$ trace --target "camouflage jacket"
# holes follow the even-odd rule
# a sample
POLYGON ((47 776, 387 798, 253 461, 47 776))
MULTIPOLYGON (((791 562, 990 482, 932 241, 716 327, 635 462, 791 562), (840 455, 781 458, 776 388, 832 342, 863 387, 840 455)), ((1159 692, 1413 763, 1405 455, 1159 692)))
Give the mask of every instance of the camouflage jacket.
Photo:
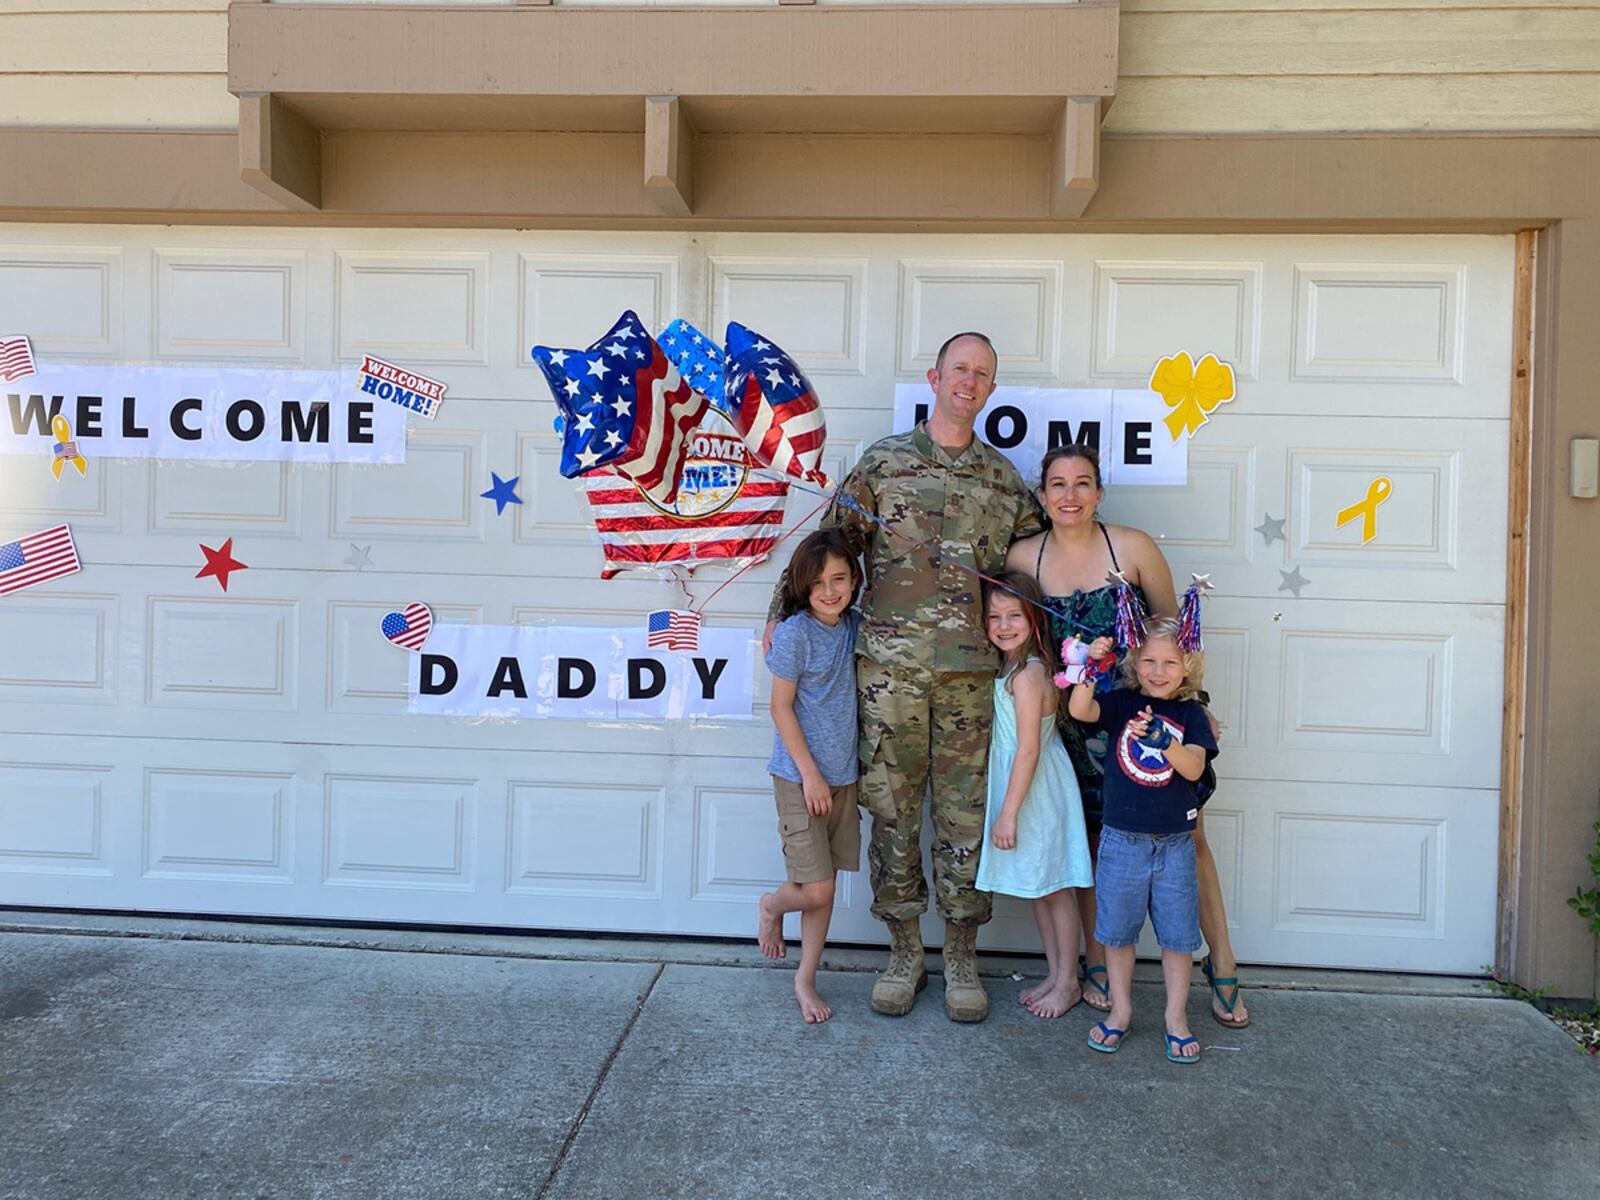
MULTIPOLYGON (((985 637, 980 584, 972 569, 991 574, 1002 568, 1011 543, 1045 528, 1042 514, 1015 467, 1002 454, 976 439, 954 457, 933 441, 923 422, 910 433, 887 436, 866 449, 839 489, 856 505, 894 526, 893 533, 842 503, 832 505, 822 520, 823 527, 841 527, 864 561, 866 582, 858 653, 884 665, 924 668, 941 672, 992 671, 997 656, 985 637)), ((781 579, 771 615, 775 615, 782 588, 781 579)))

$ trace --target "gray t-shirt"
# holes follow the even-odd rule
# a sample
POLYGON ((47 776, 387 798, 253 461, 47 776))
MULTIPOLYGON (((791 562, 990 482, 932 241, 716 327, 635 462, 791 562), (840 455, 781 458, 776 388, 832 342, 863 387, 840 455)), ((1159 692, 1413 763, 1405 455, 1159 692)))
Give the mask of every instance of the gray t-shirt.
MULTIPOLYGON (((856 609, 847 609, 836 626, 827 626, 806 611, 787 618, 774 629, 771 649, 764 660, 773 676, 796 682, 795 712, 807 745, 824 779, 835 788, 857 781, 859 770, 857 712, 854 654, 860 615, 856 609)), ((801 782, 800 773, 780 736, 776 735, 768 773, 793 782, 801 782)))

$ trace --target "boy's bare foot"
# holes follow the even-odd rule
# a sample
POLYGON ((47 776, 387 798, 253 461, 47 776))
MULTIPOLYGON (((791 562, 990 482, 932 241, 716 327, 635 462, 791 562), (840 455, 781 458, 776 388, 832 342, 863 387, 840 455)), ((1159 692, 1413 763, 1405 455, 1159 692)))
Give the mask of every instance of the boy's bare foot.
POLYGON ((761 896, 758 907, 758 942, 762 954, 769 959, 780 959, 786 956, 786 946, 782 934, 782 914, 773 912, 771 906, 773 893, 766 893, 761 896))
POLYGON ((1073 981, 1063 981, 1059 985, 1035 998, 1034 1002, 1026 1006, 1033 1015, 1042 1019, 1057 1019, 1077 1005, 1083 998, 1082 989, 1073 981))
POLYGON ((808 1024, 824 1023, 832 1017, 831 1008, 823 1001, 813 985, 802 982, 797 976, 794 987, 795 993, 801 1010, 804 1022, 808 1024))
POLYGON ((1031 1009, 1032 1005, 1038 998, 1051 990, 1055 985, 1054 975, 1047 975, 1039 984, 1019 991, 1018 1003, 1031 1009))

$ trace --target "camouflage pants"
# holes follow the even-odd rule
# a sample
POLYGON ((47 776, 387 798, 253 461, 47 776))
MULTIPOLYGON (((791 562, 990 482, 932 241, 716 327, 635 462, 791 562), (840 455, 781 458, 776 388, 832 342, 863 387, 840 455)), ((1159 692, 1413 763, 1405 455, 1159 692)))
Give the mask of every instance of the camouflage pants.
POLYGON ((858 702, 861 736, 860 803, 873 818, 868 857, 874 916, 883 921, 915 919, 927 909, 928 888, 922 865, 923 798, 931 785, 933 875, 938 908, 946 921, 980 925, 991 918, 991 896, 975 887, 985 821, 988 747, 993 714, 993 673, 942 673, 912 668, 890 667, 862 658, 857 661, 858 702))

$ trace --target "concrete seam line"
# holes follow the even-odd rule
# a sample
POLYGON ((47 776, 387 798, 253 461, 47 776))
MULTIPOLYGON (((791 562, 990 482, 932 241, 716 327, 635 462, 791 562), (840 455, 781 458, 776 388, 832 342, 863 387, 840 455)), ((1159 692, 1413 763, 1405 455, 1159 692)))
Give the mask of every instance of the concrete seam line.
POLYGON ((656 965, 656 969, 639 998, 636 1005, 603 1063, 560 1148, 546 1178, 536 1194, 534 1200, 544 1200, 550 1191, 605 1082, 614 1063, 635 1026, 668 964, 663 962, 656 965))

